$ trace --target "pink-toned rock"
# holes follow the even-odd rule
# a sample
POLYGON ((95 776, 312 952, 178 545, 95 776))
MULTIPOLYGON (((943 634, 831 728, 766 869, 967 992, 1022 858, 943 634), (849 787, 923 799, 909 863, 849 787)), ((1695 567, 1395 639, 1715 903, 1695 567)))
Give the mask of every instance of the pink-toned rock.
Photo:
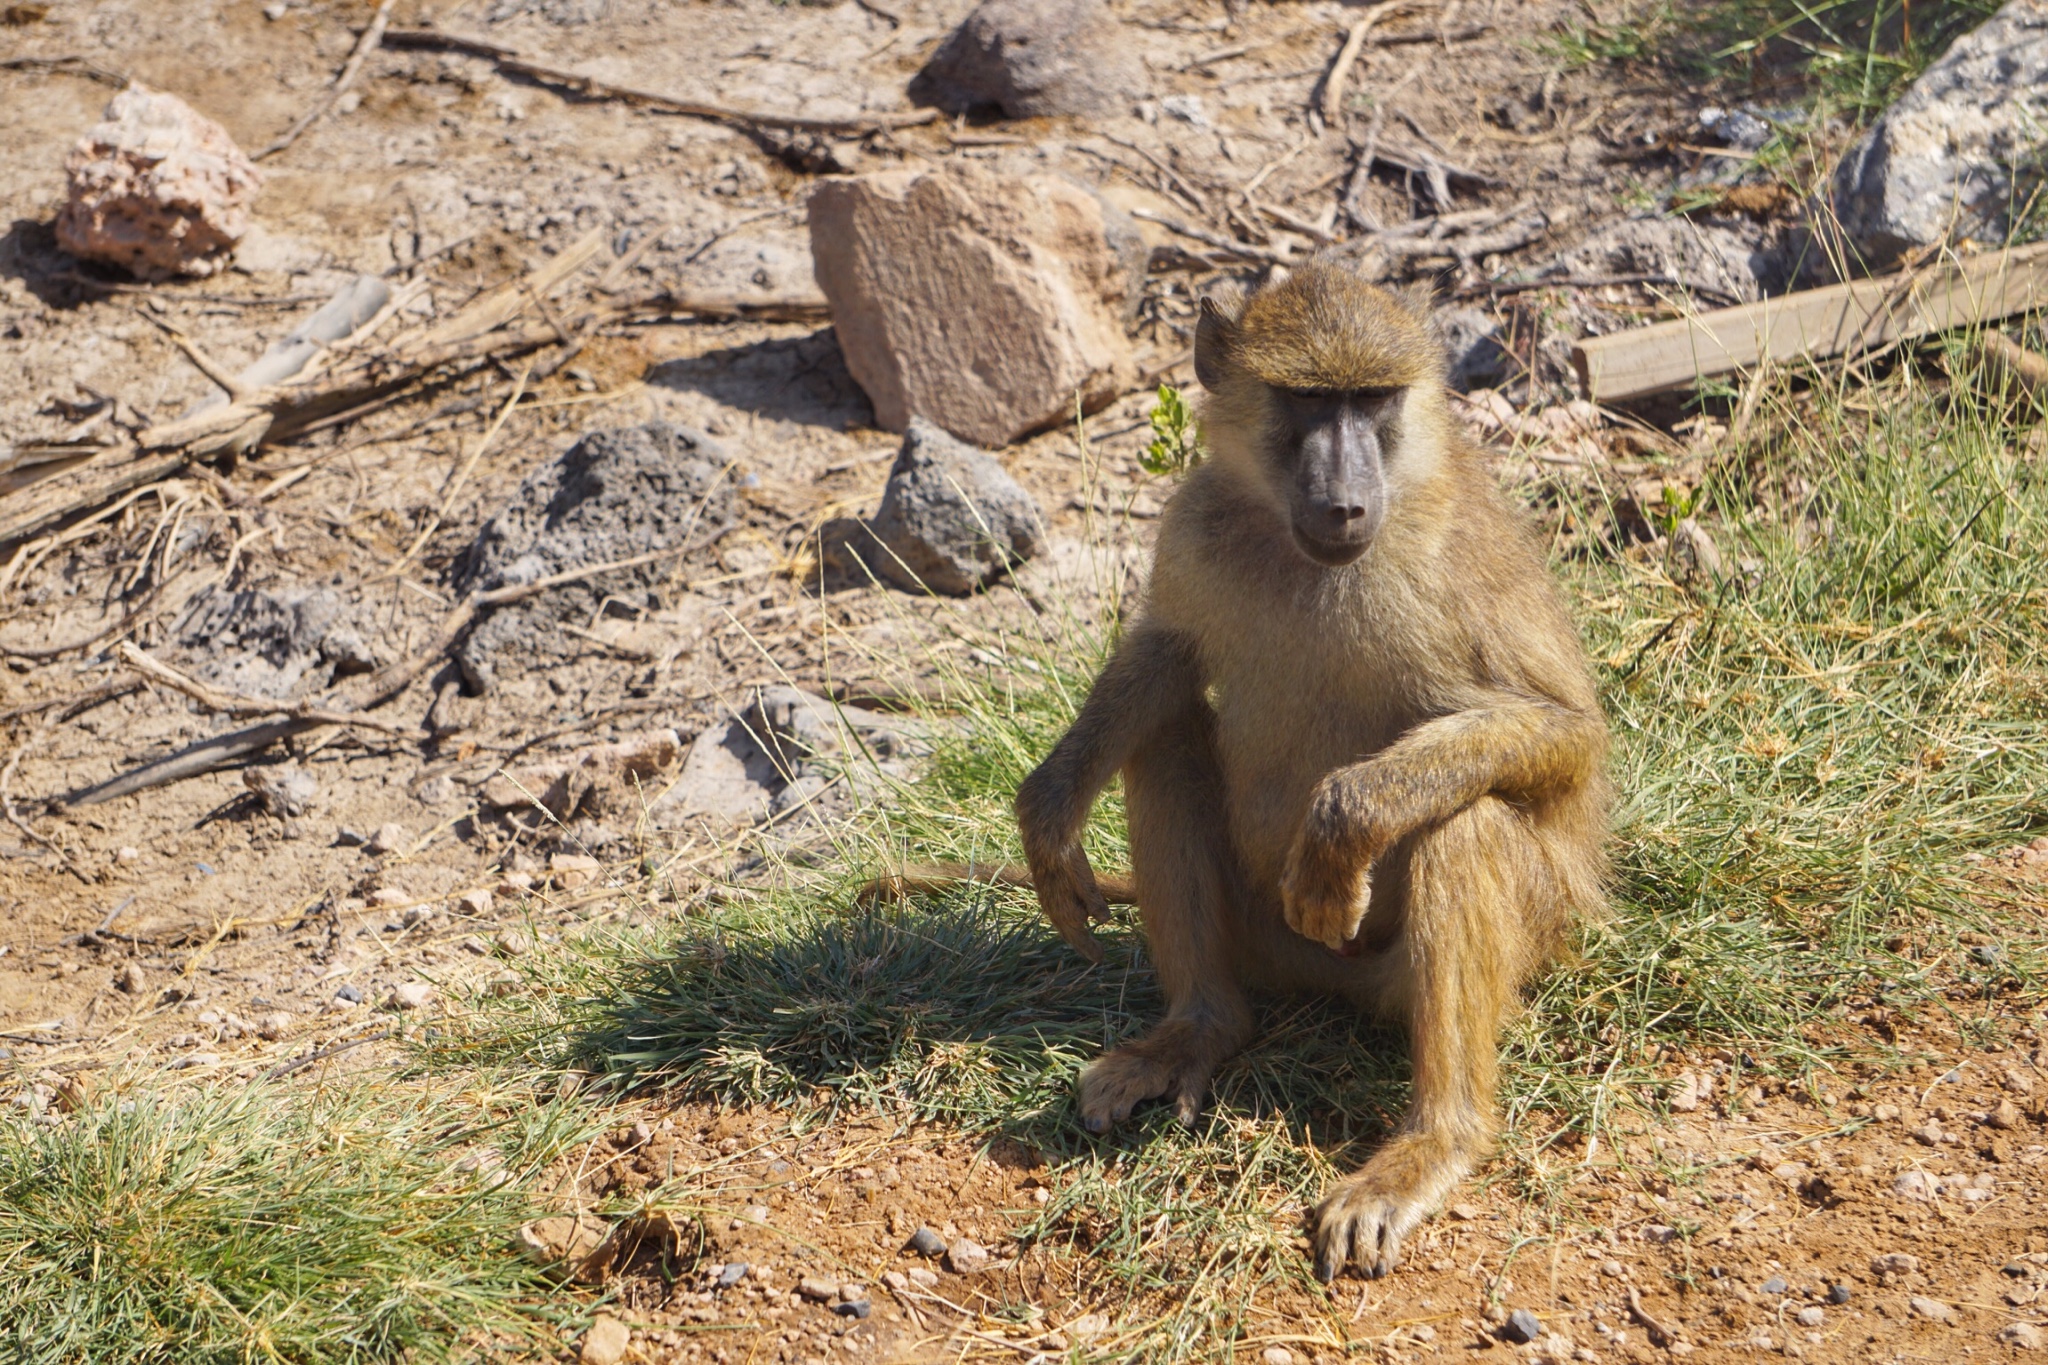
POLYGON ((830 305, 835 331, 849 370, 872 400, 879 426, 901 433, 916 415, 978 445, 999 445, 1073 417, 1076 391, 1087 409, 1103 405, 1134 383, 1136 371, 1123 323, 1124 304, 1136 285, 1135 233, 1085 189, 1052 174, 1009 176, 970 164, 956 169, 897 171, 826 181, 811 195, 808 212, 816 278, 830 305))
POLYGON ((55 225, 59 245, 77 257, 120 265, 141 279, 209 275, 222 268, 250 224, 250 203, 263 178, 225 130, 174 96, 137 84, 120 91, 67 159, 68 200, 55 225))

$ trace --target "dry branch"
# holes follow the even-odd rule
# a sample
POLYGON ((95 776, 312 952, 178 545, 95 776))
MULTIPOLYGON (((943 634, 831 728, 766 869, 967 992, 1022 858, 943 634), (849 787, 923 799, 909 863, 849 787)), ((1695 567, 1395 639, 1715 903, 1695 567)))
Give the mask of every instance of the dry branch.
POLYGON ((1344 86, 1370 31, 1383 16, 1403 6, 1406 0, 1383 0, 1368 7, 1351 26, 1346 38, 1324 81, 1320 109, 1325 126, 1335 126, 1341 119, 1344 86))
POLYGON ((1974 348, 1985 369, 1996 378, 2009 380, 2026 393, 2033 394, 2048 392, 2048 358, 2022 347, 1997 331, 1987 330, 1976 339, 1974 348))
POLYGON ((277 139, 254 154, 251 160, 260 161, 291 146, 306 130, 328 113, 359 76, 370 55, 377 49, 383 39, 394 0, 382 0, 341 71, 322 97, 277 139))
POLYGON ((419 48, 456 51, 493 61, 502 70, 597 98, 614 99, 675 114, 709 120, 745 128, 856 134, 920 125, 938 119, 937 109, 905 114, 875 114, 843 119, 825 119, 736 109, 613 84, 594 77, 524 58, 515 50, 482 40, 423 29, 392 30, 384 36, 386 45, 395 48, 419 48))

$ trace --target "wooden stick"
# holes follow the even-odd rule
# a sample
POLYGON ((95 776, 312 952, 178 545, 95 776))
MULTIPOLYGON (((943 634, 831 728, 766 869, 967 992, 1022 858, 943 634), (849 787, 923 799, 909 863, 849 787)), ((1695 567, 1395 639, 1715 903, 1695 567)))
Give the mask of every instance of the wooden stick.
POLYGON ((291 146, 305 131, 330 111, 341 96, 354 83, 370 56, 383 41, 394 0, 381 0, 370 23, 360 36, 347 62, 323 96, 277 139, 254 154, 251 160, 260 161, 291 146))
POLYGON ((1131 216, 1156 223, 1169 231, 1242 258, 1277 264, 1292 264, 1297 259, 1293 255, 1240 242, 1217 233, 1187 225, 1142 208, 1131 209, 1131 216))
POLYGON ((851 134, 916 126, 937 120, 938 109, 908 114, 875 114, 845 119, 824 119, 736 109, 622 86, 522 57, 514 50, 484 41, 430 30, 392 30, 386 37, 387 46, 455 50, 494 61, 501 69, 550 84, 567 87, 592 97, 615 99, 680 115, 745 127, 851 134))
POLYGON ((2027 394, 2037 394, 2048 390, 2048 358, 2026 349, 1999 332, 1987 329, 1976 338, 1974 348, 1981 363, 1994 378, 2009 380, 2027 394))
POLYGON ((348 711, 331 710, 303 702, 295 704, 278 700, 250 697, 213 687, 158 661, 128 640, 117 644, 115 654, 129 667, 151 679, 195 699, 210 710, 229 715, 248 716, 273 715, 282 711, 314 725, 348 725, 406 738, 426 738, 423 730, 348 711))
POLYGON ((2048 242, 1990 252, 1895 276, 1858 280, 1650 325, 1584 341, 1572 350, 1573 361, 1586 396, 1594 402, 1626 401, 1772 361, 1810 360, 1863 351, 2048 306, 2048 242))
POLYGON ((1382 2, 1369 6, 1353 24, 1325 79, 1321 103, 1321 112, 1325 126, 1337 126, 1341 117, 1344 85, 1370 31, 1383 16, 1403 6, 1406 0, 1382 0, 1382 2))
POLYGON ((58 799, 54 804, 64 809, 98 804, 143 790, 210 772, 241 757, 262 751, 278 741, 320 727, 318 722, 295 718, 268 722, 200 741, 164 758, 141 765, 106 782, 58 799))

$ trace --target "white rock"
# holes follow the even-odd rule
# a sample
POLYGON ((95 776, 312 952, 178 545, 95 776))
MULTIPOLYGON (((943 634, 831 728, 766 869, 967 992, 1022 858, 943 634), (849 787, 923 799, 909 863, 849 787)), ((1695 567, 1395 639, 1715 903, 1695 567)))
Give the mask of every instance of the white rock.
POLYGON ((490 914, 494 906, 494 896, 488 889, 476 888, 463 892, 454 899, 453 906, 456 913, 470 917, 484 917, 490 914))
POLYGON ((1832 189, 1835 211, 1856 250, 1872 268, 1883 268, 1907 251, 1968 237, 1992 245, 2004 240, 2026 192, 2015 193, 2015 171, 2040 155, 2048 122, 2048 0, 2010 0, 1996 15, 1952 44, 1884 114, 1836 166, 1832 189))
POLYGON ((379 826, 365 843, 365 850, 372 855, 381 856, 402 851, 408 845, 409 837, 406 828, 398 822, 388 822, 379 826))
POLYGON ((1953 1325, 1957 1317, 1955 1310, 1945 1302, 1921 1296, 1909 1296, 1909 1306, 1914 1313, 1931 1321, 1945 1325, 1953 1325))
POLYGON ((825 181, 811 195, 808 214, 816 278, 826 297, 845 364, 873 402, 878 424, 899 433, 918 414, 967 441, 996 446, 1073 417, 1076 392, 1090 411, 1127 389, 1137 373, 1123 322, 1125 302, 1138 282, 1140 240, 1090 193, 1055 175, 1008 176, 967 164, 956 169, 911 170, 825 181))
POLYGON ((581 1341, 579 1351, 580 1365, 617 1365, 624 1359, 630 1343, 630 1330, 625 1323, 606 1315, 598 1315, 581 1341))
POLYGON ((399 984, 391 993, 387 1001, 388 1007, 408 1011, 422 1009, 434 998, 434 989, 429 983, 417 981, 399 984))
POLYGON ((118 265, 143 279, 209 275, 221 269, 250 224, 250 204, 263 178, 225 130, 173 96, 133 82, 111 100, 101 118, 67 157, 68 199, 55 224, 59 244, 74 256, 118 265))

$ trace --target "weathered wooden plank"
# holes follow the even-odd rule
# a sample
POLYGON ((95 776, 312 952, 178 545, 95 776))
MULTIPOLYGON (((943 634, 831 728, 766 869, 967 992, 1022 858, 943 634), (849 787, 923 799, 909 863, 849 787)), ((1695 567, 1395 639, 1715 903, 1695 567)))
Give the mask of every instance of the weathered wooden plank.
POLYGON ((1751 368, 1761 362, 1824 358, 2048 307, 2048 242, 1986 253, 1904 274, 1860 280, 1707 312, 1587 340, 1571 352, 1585 395, 1594 402, 1626 401, 1751 368))

